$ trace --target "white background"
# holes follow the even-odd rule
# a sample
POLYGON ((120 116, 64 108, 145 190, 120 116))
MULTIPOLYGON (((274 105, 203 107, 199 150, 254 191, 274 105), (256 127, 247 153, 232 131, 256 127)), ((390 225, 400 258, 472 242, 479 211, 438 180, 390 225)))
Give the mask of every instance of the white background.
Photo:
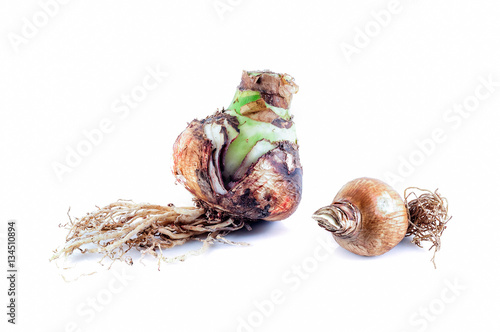
MULTIPOLYGON (((496 211, 499 199, 500 43, 500 3, 493 1, 458 1, 402 0, 391 5, 389 1, 106 1, 73 1, 48 8, 52 16, 44 14, 38 1, 2 1, 0 7, 0 140, 1 170, 0 174, 1 266, 6 266, 6 221, 14 218, 18 224, 18 325, 12 326, 6 322, 7 284, 4 276, 0 285, 1 325, 11 331, 240 331, 499 331, 500 221, 496 211), (60 275, 97 267, 97 257, 69 261, 76 269, 64 271, 48 260, 53 250, 63 243, 66 233, 57 224, 67 222, 67 210, 77 217, 120 198, 162 204, 191 205, 190 194, 175 184, 171 169, 171 148, 176 137, 192 119, 204 117, 229 104, 243 70, 268 69, 293 75, 301 89, 292 102, 304 172, 303 199, 297 212, 286 221, 257 224, 252 232, 242 231, 227 237, 232 240, 250 242, 249 248, 217 244, 204 255, 176 264, 158 266, 152 258, 130 266, 118 263, 108 270, 68 283, 60 275), (342 249, 309 217, 316 209, 329 203, 343 184, 356 177, 367 176, 388 180, 388 174, 400 177, 392 184, 401 193, 409 185, 437 189, 448 198, 453 218, 445 231, 435 270, 430 262, 433 253, 412 245, 407 239, 383 257, 360 258, 342 249), (74 149, 85 140, 84 132, 96 129, 104 118, 110 120, 113 128, 78 165, 58 179, 53 163, 64 163, 69 149, 74 149), (123 94, 131 94, 148 74, 148 68, 170 74, 127 114, 114 112, 123 94), (469 103, 462 115, 453 112, 453 106, 469 103), (439 141, 429 142, 435 130, 441 135, 439 141), (276 303, 270 304, 275 294, 282 294, 276 303), (356 49, 356 53, 346 54, 342 49, 356 49), (217 11, 214 5, 224 6, 226 11, 217 11), (482 81, 493 81, 488 90, 482 81), (25 27, 35 22, 35 30, 25 27), (371 36, 361 36, 366 28, 371 36)), ((173 252, 197 248, 199 242, 173 252)))

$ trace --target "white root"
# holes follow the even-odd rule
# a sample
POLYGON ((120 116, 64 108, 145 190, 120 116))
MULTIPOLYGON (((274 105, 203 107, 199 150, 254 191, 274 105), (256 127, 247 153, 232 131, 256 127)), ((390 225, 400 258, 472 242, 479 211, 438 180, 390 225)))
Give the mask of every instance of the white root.
POLYGON ((132 265, 132 258, 123 256, 132 248, 137 248, 143 255, 148 254, 158 257, 159 261, 168 262, 182 261, 191 256, 199 255, 207 250, 209 246, 215 242, 230 244, 241 244, 227 240, 223 236, 230 232, 246 226, 244 221, 236 221, 231 218, 220 216, 216 218, 212 210, 209 215, 204 207, 176 207, 172 205, 166 206, 134 203, 130 201, 120 200, 88 214, 82 218, 72 220, 65 226, 69 231, 65 245, 54 253, 50 260, 54 260, 64 256, 69 256, 77 249, 84 253, 99 253, 113 260, 122 260, 132 265), (190 240, 199 240, 203 242, 202 248, 190 251, 182 255, 170 258, 163 256, 162 249, 171 248, 177 245, 181 245, 190 240), (95 246, 87 248, 83 246, 95 246), (160 251, 159 256, 156 250, 160 251))

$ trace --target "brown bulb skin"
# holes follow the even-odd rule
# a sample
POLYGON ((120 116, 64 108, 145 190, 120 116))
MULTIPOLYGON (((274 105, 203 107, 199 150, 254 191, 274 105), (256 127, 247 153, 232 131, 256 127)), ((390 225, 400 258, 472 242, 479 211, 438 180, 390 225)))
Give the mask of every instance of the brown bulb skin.
POLYGON ((220 112, 201 120, 193 120, 177 139, 173 148, 173 159, 174 163, 173 172, 178 182, 185 186, 193 195, 212 208, 229 214, 235 217, 254 220, 260 219, 273 221, 285 219, 291 215, 297 208, 301 199, 302 185, 302 167, 300 163, 297 145, 289 142, 282 142, 274 149, 260 157, 256 163, 251 166, 243 177, 230 188, 225 186, 223 193, 217 193, 214 184, 218 179, 221 184, 220 173, 214 174, 210 172, 210 165, 214 163, 212 152, 214 148, 212 142, 204 135, 203 125, 211 122, 232 124, 236 129, 238 121, 232 116, 220 112))
MULTIPOLYGON (((173 172, 178 182, 185 186, 203 205, 236 218, 254 220, 264 219, 273 221, 285 219, 296 210, 301 199, 302 185, 302 171, 296 141, 277 141, 272 149, 262 155, 250 165, 243 168, 234 178, 232 173, 229 177, 224 176, 226 153, 234 138, 235 133, 240 134, 240 125, 238 117, 229 114, 222 110, 202 120, 193 120, 177 139, 173 148, 173 172)), ((279 74, 268 71, 243 72, 238 91, 258 91, 262 99, 247 103, 240 108, 240 116, 281 128, 288 128, 293 124, 292 120, 285 120, 266 105, 288 109, 293 96, 298 90, 298 86, 293 82, 293 78, 286 74, 279 74)))
POLYGON ((406 206, 400 195, 391 187, 387 184, 379 180, 371 178, 358 178, 344 185, 334 198, 334 203, 347 203, 351 205, 359 211, 357 220, 354 221, 355 230, 346 236, 333 234, 336 241, 340 246, 356 254, 366 256, 375 256, 383 254, 390 250, 400 242, 404 237, 408 228, 408 218, 406 206))

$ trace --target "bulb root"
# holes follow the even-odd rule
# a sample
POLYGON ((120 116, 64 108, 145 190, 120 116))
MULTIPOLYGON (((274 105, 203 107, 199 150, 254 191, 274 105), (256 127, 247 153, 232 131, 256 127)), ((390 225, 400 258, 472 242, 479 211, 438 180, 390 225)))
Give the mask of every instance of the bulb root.
POLYGON ((158 258, 158 265, 162 261, 168 263, 183 261, 188 257, 199 255, 206 251, 210 245, 216 242, 235 245, 246 245, 248 244, 229 241, 223 237, 229 233, 244 227, 249 228, 246 220, 239 219, 211 208, 195 199, 195 207, 176 207, 171 204, 164 206, 148 204, 139 204, 125 200, 120 200, 88 214, 81 218, 69 219, 68 223, 60 226, 69 230, 65 245, 61 248, 55 251, 50 261, 71 255, 76 249, 83 253, 98 253, 104 255, 100 262, 107 257, 111 259, 113 264, 116 260, 124 261, 129 264, 133 264, 132 258, 124 255, 133 248, 140 250, 143 258, 147 253, 158 258), (162 250, 183 244, 191 240, 197 240, 203 243, 202 247, 175 257, 164 257, 162 250))
POLYGON ((434 253, 431 260, 436 269, 435 257, 437 252, 441 247, 441 237, 443 232, 446 228, 446 224, 451 218, 448 214, 448 204, 447 199, 438 194, 438 190, 432 191, 415 187, 409 187, 404 191, 405 203, 408 213, 409 225, 406 236, 413 236, 411 242, 422 248, 421 242, 428 241, 432 243, 430 250, 434 248, 434 253), (414 190, 422 192, 419 197, 414 190), (415 198, 410 200, 413 196, 415 198))

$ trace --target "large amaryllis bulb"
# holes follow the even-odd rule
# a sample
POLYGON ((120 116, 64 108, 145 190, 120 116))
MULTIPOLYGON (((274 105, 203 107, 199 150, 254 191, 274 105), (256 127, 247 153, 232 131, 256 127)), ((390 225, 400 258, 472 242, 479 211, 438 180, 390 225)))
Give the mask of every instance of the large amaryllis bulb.
POLYGON ((70 255, 77 249, 86 253, 100 253, 112 259, 126 260, 131 265, 132 259, 124 255, 133 247, 144 253, 149 253, 167 262, 181 261, 191 255, 198 255, 215 242, 239 244, 223 238, 229 233, 248 226, 249 221, 261 219, 270 220, 280 220, 288 217, 295 211, 301 199, 302 173, 294 124, 289 111, 292 95, 299 91, 291 76, 266 71, 260 72, 245 72, 229 109, 219 111, 203 120, 193 120, 177 139, 173 148, 173 171, 177 181, 185 186, 196 198, 197 207, 178 207, 172 204, 166 206, 119 200, 72 222, 68 225, 69 233, 65 245, 53 255, 51 259, 70 255), (203 241, 203 245, 200 249, 175 257, 166 257, 154 250, 170 248, 194 239, 203 241), (94 245, 94 248, 80 248, 87 245, 94 245))
POLYGON ((320 226, 331 232, 337 243, 342 247, 358 255, 369 256, 381 255, 394 247, 406 236, 413 236, 412 242, 419 246, 421 241, 429 241, 433 244, 430 249, 435 248, 435 253, 440 247, 440 237, 446 227, 445 225, 449 219, 446 199, 436 192, 415 188, 407 189, 416 189, 425 193, 418 196, 413 192, 404 195, 404 199, 391 187, 380 180, 369 178, 360 178, 349 182, 343 186, 334 198, 333 203, 316 211, 313 216, 320 226), (415 199, 408 201, 411 196, 415 196, 415 199))
POLYGON ((295 211, 301 199, 302 169, 300 162, 294 124, 289 111, 292 95, 299 90, 291 76, 264 71, 260 72, 244 72, 241 81, 230 107, 201 120, 193 120, 177 139, 174 145, 174 164, 173 171, 178 182, 182 184, 204 205, 240 218, 249 219, 280 220, 286 218, 295 211))

